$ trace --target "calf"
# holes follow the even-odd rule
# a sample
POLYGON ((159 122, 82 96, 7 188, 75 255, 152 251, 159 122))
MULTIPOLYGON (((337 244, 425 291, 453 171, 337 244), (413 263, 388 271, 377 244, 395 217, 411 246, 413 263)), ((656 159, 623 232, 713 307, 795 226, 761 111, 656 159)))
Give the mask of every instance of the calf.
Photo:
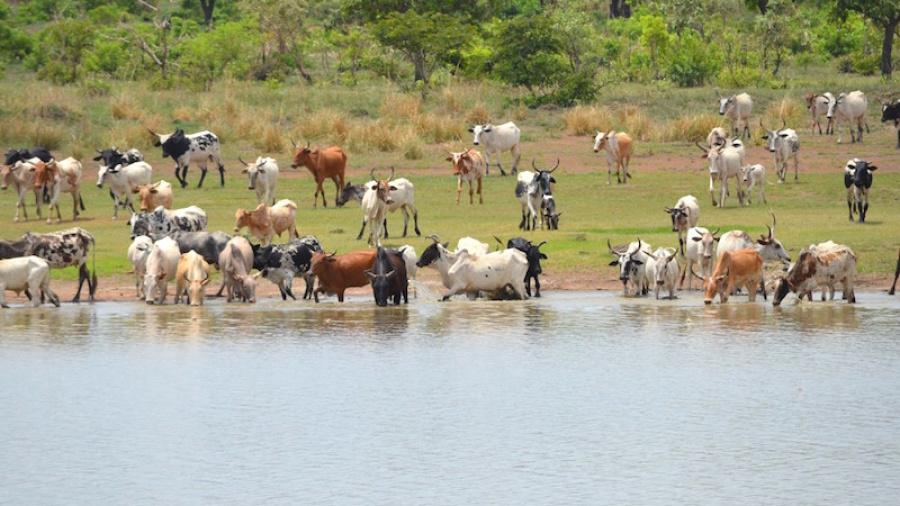
POLYGON ((218 265, 223 275, 223 282, 227 289, 227 302, 232 302, 236 295, 243 302, 256 303, 255 292, 256 282, 261 273, 251 276, 254 260, 253 248, 245 237, 235 237, 230 239, 218 257, 218 265))
POLYGON ((766 203, 765 192, 764 194, 765 178, 765 167, 760 164, 751 164, 741 168, 742 180, 747 186, 746 191, 747 200, 748 204, 752 204, 751 197, 751 191, 754 186, 759 186, 759 195, 763 202, 766 203))
POLYGON ((404 303, 408 303, 408 284, 405 263, 401 252, 378 247, 374 264, 371 269, 364 271, 372 286, 375 301, 378 306, 387 306, 390 298, 395 305, 399 305, 401 296, 403 297, 404 303))
POLYGON ((483 156, 476 150, 468 149, 466 151, 455 153, 449 151, 449 156, 446 160, 451 162, 453 167, 453 175, 458 175, 458 182, 456 203, 458 206, 464 181, 469 184, 470 205, 473 204, 473 195, 474 197, 473 182, 477 182, 477 192, 479 196, 479 203, 483 205, 482 186, 482 179, 486 171, 486 167, 483 156))
POLYGON ((374 168, 369 172, 375 184, 369 189, 368 189, 362 200, 363 219, 362 226, 356 240, 360 240, 367 223, 369 223, 369 233, 367 241, 369 246, 376 247, 381 246, 381 237, 388 206, 393 203, 392 190, 397 188, 389 183, 394 175, 394 170, 392 166, 391 171, 391 176, 385 180, 377 180, 374 176, 374 168))
POLYGON ((259 204, 252 212, 240 208, 236 211, 235 218, 234 232, 238 233, 242 228, 247 227, 251 236, 261 240, 263 245, 269 245, 275 235, 281 236, 284 231, 288 231, 289 239, 299 238, 295 225, 297 205, 288 199, 282 199, 270 208, 264 203, 259 204))
POLYGON ((130 194, 134 192, 135 188, 152 183, 152 167, 142 160, 126 165, 117 164, 100 166, 97 187, 102 189, 104 182, 108 183, 114 200, 114 213, 113 220, 117 219, 118 209, 121 202, 122 207, 129 206, 134 213, 134 207, 131 203, 130 194))
POLYGON ((555 223, 558 227, 558 214, 555 210, 555 201, 552 195, 552 186, 556 181, 552 174, 559 166, 560 162, 557 158, 557 163, 552 169, 546 170, 537 169, 532 159, 533 172, 523 172, 518 175, 515 195, 522 208, 522 219, 518 228, 525 230, 536 230, 539 219, 543 227, 544 219, 549 219, 551 228, 555 223), (546 214, 541 212, 548 205, 546 214))
POLYGON ((51 268, 49 262, 39 257, 31 255, 22 257, 0 260, 0 307, 8 308, 5 296, 5 291, 14 291, 18 295, 22 292, 30 293, 32 307, 38 307, 46 296, 52 304, 59 308, 60 304, 58 296, 52 291, 49 285, 51 268), (39 298, 38 293, 42 294, 39 298))
POLYGON ((73 221, 77 220, 79 214, 79 203, 82 210, 86 209, 80 195, 80 188, 82 173, 82 164, 74 158, 70 157, 60 161, 52 160, 48 163, 38 162, 34 168, 35 174, 35 190, 42 188, 49 190, 50 198, 47 225, 52 223, 53 212, 55 208, 59 224, 61 220, 61 214, 58 203, 59 195, 63 192, 71 194, 73 199, 73 221))
POLYGON ((288 296, 296 300, 291 290, 293 277, 303 277, 306 282, 306 288, 303 296, 304 300, 312 297, 315 280, 315 275, 310 272, 310 264, 313 253, 325 253, 316 236, 306 236, 282 245, 270 245, 263 247, 253 244, 253 268, 258 269, 262 276, 278 286, 283 300, 288 296))
POLYGON ((239 160, 245 167, 241 173, 248 175, 248 189, 254 190, 256 195, 258 204, 263 203, 267 205, 275 205, 275 192, 279 175, 279 168, 275 159, 268 157, 258 157, 254 163, 250 163, 244 162, 239 156, 239 160))
POLYGON ((169 235, 177 231, 203 231, 207 229, 208 219, 206 212, 197 206, 191 206, 186 208, 170 210, 160 206, 150 213, 132 214, 130 222, 132 239, 138 235, 169 235))
POLYGON ((346 253, 342 255, 314 253, 310 263, 310 269, 318 280, 318 285, 313 294, 315 301, 319 302, 318 294, 324 293, 337 295, 339 302, 344 302, 344 294, 347 288, 364 286, 370 283, 365 271, 372 269, 376 256, 376 250, 364 250, 346 253))
POLYGON ((149 236, 141 235, 134 239, 128 249, 127 254, 129 261, 132 265, 135 279, 136 298, 140 299, 145 296, 143 289, 143 279, 146 272, 148 258, 153 245, 153 241, 149 236))
POLYGON ((599 152, 601 149, 605 150, 606 159, 608 164, 608 185, 611 184, 611 170, 614 163, 616 167, 617 177, 617 183, 627 183, 627 179, 632 177, 628 172, 633 144, 631 136, 623 132, 615 132, 611 130, 609 133, 598 132, 596 136, 593 149, 595 153, 599 152), (620 168, 622 171, 622 176, 620 180, 619 174, 620 168))
POLYGON ((848 162, 845 168, 844 179, 845 186, 848 190, 848 197, 847 201, 848 205, 850 222, 854 221, 854 211, 858 214, 859 218, 858 223, 864 223, 869 205, 869 191, 873 183, 873 171, 878 169, 868 161, 864 161, 857 158, 848 162))
POLYGON ((687 230, 695 226, 699 220, 700 214, 700 208, 699 203, 696 198, 691 195, 687 195, 679 199, 679 200, 673 208, 666 207, 664 211, 670 214, 672 222, 672 231, 677 233, 679 244, 680 255, 684 257, 684 235, 687 230))
POLYGON ((181 256, 177 243, 168 236, 154 242, 147 260, 147 267, 144 277, 144 285, 145 303, 150 304, 164 304, 167 294, 168 282, 176 277, 178 266, 181 256))
POLYGON ((893 122, 894 127, 897 131, 897 148, 900 149, 900 98, 892 104, 888 101, 879 101, 882 107, 882 123, 889 121, 893 122))
POLYGON ((788 292, 795 292, 802 297, 805 293, 812 302, 812 290, 822 285, 822 300, 825 300, 825 285, 830 289, 830 300, 834 295, 834 287, 836 283, 842 283, 844 298, 850 303, 855 303, 855 296, 853 287, 857 261, 857 257, 849 247, 828 242, 801 251, 797 261, 776 284, 773 300, 773 305, 778 307, 788 292))
POLYGON ((534 294, 534 298, 540 298, 540 285, 539 276, 542 272, 540 260, 548 258, 547 255, 541 252, 539 248, 548 242, 544 241, 534 246, 530 240, 520 237, 508 240, 505 247, 518 250, 525 254, 528 265, 524 278, 525 292, 528 297, 532 297, 531 286, 531 281, 533 278, 535 287, 534 294))
POLYGON ((296 143, 292 141, 295 151, 291 167, 295 169, 301 166, 306 166, 316 181, 316 190, 314 196, 314 207, 317 207, 318 196, 321 192, 324 208, 327 204, 323 187, 324 181, 329 178, 336 184, 336 200, 340 196, 343 186, 347 160, 347 156, 339 146, 333 146, 324 150, 316 149, 311 150, 309 140, 306 147, 301 147, 296 143))
POLYGON ((511 173, 516 174, 519 161, 521 156, 520 137, 520 130, 512 121, 496 126, 490 123, 483 125, 475 125, 468 131, 474 134, 473 145, 483 145, 486 164, 486 174, 489 174, 491 154, 495 152, 498 167, 502 176, 506 175, 500 162, 501 152, 510 151, 513 157, 513 165, 511 173))
POLYGON ((78 302, 83 285, 87 281, 90 300, 93 301, 97 285, 97 279, 95 261, 96 247, 92 249, 94 254, 93 261, 94 274, 86 267, 87 257, 95 243, 93 236, 83 229, 77 227, 51 233, 34 233, 28 232, 5 249, 10 253, 19 252, 23 255, 34 255, 47 260, 54 269, 72 266, 79 266, 79 284, 73 302, 78 302))
POLYGON ((720 303, 726 303, 731 293, 738 287, 746 287, 750 302, 755 302, 757 287, 762 291, 763 297, 767 299, 762 270, 763 260, 762 256, 753 248, 724 252, 719 259, 715 272, 705 280, 704 289, 704 303, 708 305, 712 303, 717 293, 720 299, 720 303))
POLYGON ((610 252, 618 257, 615 261, 610 262, 609 266, 619 266, 620 270, 619 278, 623 285, 623 295, 628 296, 629 282, 634 288, 633 296, 644 295, 648 293, 651 280, 647 275, 646 265, 652 257, 652 246, 638 238, 638 242, 633 242, 624 247, 613 248, 608 239, 608 247, 610 252))
POLYGON ((190 163, 195 162, 200 166, 202 173, 197 187, 201 188, 207 173, 208 162, 213 162, 217 164, 221 179, 220 188, 224 188, 224 174, 225 170, 219 152, 219 138, 210 131, 203 131, 191 134, 185 134, 183 130, 179 128, 172 134, 158 134, 149 130, 157 139, 153 145, 157 147, 162 147, 162 157, 171 157, 176 163, 175 175, 182 188, 187 187, 186 173, 190 163))
POLYGON ((775 166, 776 173, 779 179, 779 183, 784 183, 789 158, 793 158, 795 173, 795 182, 798 181, 798 169, 799 165, 798 154, 800 147, 799 139, 797 133, 792 129, 784 128, 780 130, 770 130, 763 126, 762 120, 760 120, 760 127, 766 132, 761 138, 768 140, 768 150, 774 154, 775 166))
POLYGON ((175 300, 175 304, 178 304, 182 295, 186 295, 186 302, 192 306, 202 306, 205 299, 205 288, 210 279, 210 268, 208 263, 196 252, 190 251, 181 255, 177 268, 175 300))
POLYGON ((679 285, 680 290, 683 286, 683 282, 686 274, 689 282, 688 291, 692 286, 692 281, 693 277, 699 278, 702 282, 708 276, 712 274, 715 263, 715 257, 714 255, 716 243, 719 239, 716 235, 719 229, 711 233, 705 227, 693 227, 687 231, 686 238, 686 257, 687 261, 684 269, 681 274, 679 285), (702 273, 698 276, 693 270, 693 264, 699 264, 702 273))
POLYGON ((140 198, 140 212, 147 212, 161 206, 166 209, 171 209, 173 202, 173 193, 171 184, 164 180, 162 180, 154 184, 143 184, 135 187, 131 190, 135 194, 139 194, 140 198))

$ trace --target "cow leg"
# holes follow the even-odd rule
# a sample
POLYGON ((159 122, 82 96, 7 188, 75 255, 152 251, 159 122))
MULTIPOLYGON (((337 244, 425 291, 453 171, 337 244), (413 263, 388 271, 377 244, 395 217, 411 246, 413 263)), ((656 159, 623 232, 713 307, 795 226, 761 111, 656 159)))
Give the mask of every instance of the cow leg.
POLYGON ((525 209, 523 207, 522 213, 522 217, 518 228, 522 230, 525 230, 527 217, 525 209))
POLYGON ((225 170, 223 164, 219 163, 218 166, 218 170, 220 174, 220 188, 224 188, 224 176, 225 170))
MULTIPOLYGON (((482 179, 479 177, 477 181, 477 193, 479 196, 479 203, 483 205, 482 183, 482 179)), ((898 131, 898 148, 900 148, 900 131, 898 131)))
POLYGON ((498 153, 497 159, 498 157, 498 160, 497 164, 502 176, 506 176, 507 175, 505 171, 504 171, 500 162, 500 157, 498 153))
POLYGON ((418 215, 417 210, 413 207, 412 206, 411 210, 414 222, 414 230, 417 236, 421 236, 421 232, 418 226, 418 215))
POLYGON ((389 238, 389 233, 388 235, 386 216, 383 220, 383 224, 382 224, 384 231, 383 237, 385 238, 389 238))
MULTIPOLYGON (((207 169, 205 165, 200 167, 201 171, 201 175, 197 188, 202 188, 202 185, 207 173, 207 169)), ((186 168, 185 167, 185 172, 186 172, 186 168)))
POLYGON ((80 294, 84 283, 87 281, 89 293, 93 292, 90 277, 90 273, 87 268, 86 264, 82 264, 79 268, 79 283, 77 291, 75 296, 71 302, 80 302, 80 294))
POLYGON ((366 226, 366 218, 364 217, 362 221, 362 225, 359 233, 356 239, 357 240, 361 240, 366 226))
MULTIPOLYGON (((541 297, 540 292, 540 287, 539 276, 534 274, 533 278, 535 286, 534 296, 535 298, 539 298, 541 297)), ((529 286, 530 285, 526 284, 526 291, 528 290, 529 286)), ((528 292, 529 297, 531 296, 530 292, 529 294, 528 292)))
POLYGON ((847 200, 848 209, 849 215, 849 221, 852 222, 854 221, 853 213, 854 214, 855 201, 848 195, 847 200))

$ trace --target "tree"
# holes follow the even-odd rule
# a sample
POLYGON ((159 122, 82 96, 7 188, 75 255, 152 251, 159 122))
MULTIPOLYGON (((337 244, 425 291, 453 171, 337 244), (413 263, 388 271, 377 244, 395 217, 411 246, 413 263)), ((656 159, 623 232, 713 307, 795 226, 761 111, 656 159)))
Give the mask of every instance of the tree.
POLYGON ((39 33, 39 46, 33 54, 29 66, 38 70, 38 76, 58 84, 73 83, 77 81, 83 61, 94 41, 95 33, 95 27, 89 22, 85 20, 63 20, 50 24, 39 33))
POLYGON ((266 44, 273 42, 278 54, 290 58, 301 77, 309 84, 313 84, 313 77, 307 70, 305 65, 304 42, 308 35, 308 30, 305 22, 308 17, 309 2, 305 0, 243 0, 238 6, 246 13, 258 16, 258 23, 260 27, 265 27, 266 37, 266 44))
POLYGON ((892 76, 892 54, 893 40, 900 22, 900 3, 896 0, 837 0, 837 12, 841 14, 851 11, 857 12, 880 26, 884 29, 880 67, 881 72, 883 76, 892 76))
POLYGON ((509 84, 523 86, 531 92, 533 98, 537 98, 538 93, 558 85, 565 79, 568 63, 563 53, 564 45, 551 19, 541 16, 518 16, 500 24, 496 38, 494 60, 494 70, 498 77, 509 84))

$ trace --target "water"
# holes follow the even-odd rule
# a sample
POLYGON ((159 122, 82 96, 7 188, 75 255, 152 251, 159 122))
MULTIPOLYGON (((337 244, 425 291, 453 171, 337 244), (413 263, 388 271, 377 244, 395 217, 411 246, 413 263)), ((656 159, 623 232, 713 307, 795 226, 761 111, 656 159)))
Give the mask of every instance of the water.
POLYGON ((137 303, 103 303, 0 310, 0 504, 47 505, 100 504, 342 504, 484 505, 489 504, 754 504, 894 504, 900 496, 900 348, 898 299, 875 293, 860 294, 856 307, 840 302, 773 306, 736 299, 724 306, 704 307, 695 293, 674 301, 628 300, 603 292, 547 293, 544 299, 524 302, 432 302, 422 297, 400 308, 377 308, 365 297, 350 298, 346 304, 265 301, 252 307, 216 300, 204 308, 150 307, 137 303))

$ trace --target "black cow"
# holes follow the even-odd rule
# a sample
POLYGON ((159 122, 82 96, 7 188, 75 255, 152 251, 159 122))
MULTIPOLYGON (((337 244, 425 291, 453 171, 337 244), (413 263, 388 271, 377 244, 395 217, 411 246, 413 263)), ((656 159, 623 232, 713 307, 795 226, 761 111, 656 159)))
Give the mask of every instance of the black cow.
POLYGON ((53 157, 47 148, 38 146, 28 149, 20 149, 10 148, 5 155, 5 160, 4 165, 12 165, 19 161, 26 161, 32 158, 36 157, 47 164, 53 157))
MULTIPOLYGON (((548 259, 547 255, 540 251, 540 247, 547 243, 544 241, 535 246, 528 240, 522 237, 517 237, 507 241, 506 246, 509 249, 514 248, 524 253, 528 262, 528 268, 524 279, 525 283, 526 294, 531 298, 531 279, 534 279, 535 288, 534 297, 540 298, 540 287, 539 276, 542 272, 542 268, 540 262, 541 259, 548 259)), ((493 237, 502 245, 504 244, 500 239, 495 236, 493 237)))
POLYGON ((175 175, 183 189, 187 186, 186 175, 188 167, 191 162, 197 162, 203 172, 197 187, 201 188, 206 175, 208 162, 213 162, 217 164, 221 180, 220 187, 224 187, 224 168, 219 151, 219 141, 217 136, 211 132, 207 131, 198 132, 193 134, 185 134, 183 130, 179 128, 172 134, 164 135, 149 131, 158 138, 153 146, 162 147, 162 157, 171 157, 176 163, 175 175))
POLYGON ((897 131, 898 138, 897 147, 900 150, 900 98, 892 104, 889 102, 878 101, 882 104, 882 122, 892 121, 897 131))
POLYGON ((291 290, 293 277, 303 277, 306 281, 306 288, 303 298, 308 300, 312 295, 315 278, 309 271, 312 252, 325 253, 316 236, 306 236, 301 238, 291 240, 288 244, 275 245, 271 244, 262 248, 259 244, 252 245, 254 255, 253 268, 259 270, 263 276, 278 286, 283 300, 289 296, 296 301, 296 299, 291 290))
POLYGON ((364 271, 371 283, 376 304, 383 307, 388 305, 388 299, 392 298, 395 305, 400 305, 401 294, 404 302, 408 304, 408 283, 406 267, 402 254, 402 250, 387 249, 379 246, 377 250, 375 262, 372 269, 364 271))
POLYGON ((858 223, 864 223, 867 210, 869 206, 868 200, 869 192, 873 182, 873 177, 872 172, 878 169, 870 162, 857 159, 853 159, 847 166, 845 170, 844 179, 845 186, 848 190, 848 195, 847 199, 850 221, 854 221, 854 212, 858 212, 859 217, 858 223))
POLYGON ((336 202, 336 206, 340 207, 354 199, 357 202, 361 202, 362 199, 367 189, 366 189, 365 185, 353 185, 348 180, 336 202))

